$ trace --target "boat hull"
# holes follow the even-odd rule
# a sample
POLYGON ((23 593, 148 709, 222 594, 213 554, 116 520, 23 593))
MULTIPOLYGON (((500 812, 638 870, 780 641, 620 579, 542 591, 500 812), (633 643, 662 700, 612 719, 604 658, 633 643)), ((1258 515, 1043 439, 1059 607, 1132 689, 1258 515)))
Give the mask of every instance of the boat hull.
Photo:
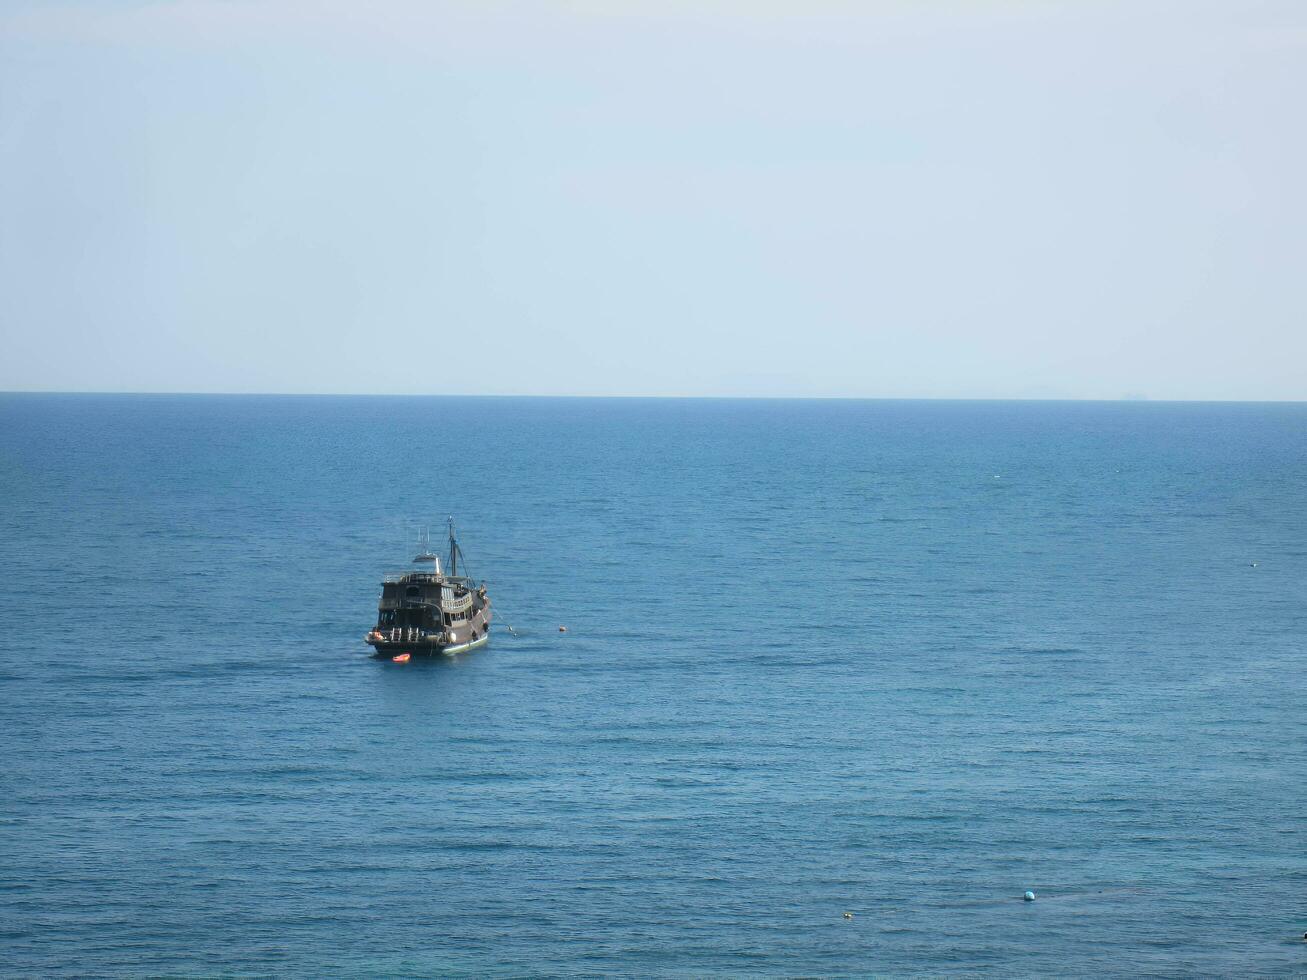
POLYGON ((386 641, 370 643, 374 648, 375 656, 389 658, 405 653, 417 656, 454 655, 483 647, 489 642, 490 637, 488 633, 473 640, 449 644, 434 644, 420 641, 406 642, 394 642, 386 641))

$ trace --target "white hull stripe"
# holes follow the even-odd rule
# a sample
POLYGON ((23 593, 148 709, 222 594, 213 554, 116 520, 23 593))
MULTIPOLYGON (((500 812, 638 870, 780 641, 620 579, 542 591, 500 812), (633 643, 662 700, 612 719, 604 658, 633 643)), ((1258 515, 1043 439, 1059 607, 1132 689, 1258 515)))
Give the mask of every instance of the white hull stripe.
POLYGON ((485 645, 489 639, 489 633, 473 641, 467 643, 444 647, 440 652, 447 655, 459 653, 485 645))

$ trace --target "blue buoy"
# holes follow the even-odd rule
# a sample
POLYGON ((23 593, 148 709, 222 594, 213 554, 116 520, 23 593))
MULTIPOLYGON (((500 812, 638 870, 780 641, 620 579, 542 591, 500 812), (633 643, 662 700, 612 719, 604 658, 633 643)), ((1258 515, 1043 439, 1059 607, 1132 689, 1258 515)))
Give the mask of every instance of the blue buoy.
POLYGON ((1036 896, 1034 892, 1029 890, 1025 892, 1023 897, 1025 901, 1030 902, 1034 901, 1036 896))

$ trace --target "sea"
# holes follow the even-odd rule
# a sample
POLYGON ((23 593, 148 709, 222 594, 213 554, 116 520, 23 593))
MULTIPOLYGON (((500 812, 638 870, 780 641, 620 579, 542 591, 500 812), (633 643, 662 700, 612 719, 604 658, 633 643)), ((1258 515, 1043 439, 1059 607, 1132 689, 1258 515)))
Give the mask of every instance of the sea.
POLYGON ((7 976, 1303 975, 1307 961, 1307 404, 105 395, 0 395, 0 972, 7 976), (461 656, 397 664, 368 655, 382 575, 410 568, 421 526, 439 543, 452 514, 471 575, 486 581, 497 612, 490 646, 461 656))

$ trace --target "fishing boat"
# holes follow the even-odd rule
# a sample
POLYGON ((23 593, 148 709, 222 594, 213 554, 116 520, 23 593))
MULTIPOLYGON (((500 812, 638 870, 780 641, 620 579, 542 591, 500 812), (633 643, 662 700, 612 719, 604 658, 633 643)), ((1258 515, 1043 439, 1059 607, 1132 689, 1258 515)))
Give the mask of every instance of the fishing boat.
POLYGON ((431 550, 428 533, 424 530, 420 539, 421 550, 412 563, 430 567, 383 578, 376 625, 364 638, 379 656, 387 656, 398 662, 401 655, 442 654, 453 655, 488 644, 492 609, 484 582, 475 582, 458 570, 467 565, 456 537, 454 522, 450 517, 447 562, 431 550))

